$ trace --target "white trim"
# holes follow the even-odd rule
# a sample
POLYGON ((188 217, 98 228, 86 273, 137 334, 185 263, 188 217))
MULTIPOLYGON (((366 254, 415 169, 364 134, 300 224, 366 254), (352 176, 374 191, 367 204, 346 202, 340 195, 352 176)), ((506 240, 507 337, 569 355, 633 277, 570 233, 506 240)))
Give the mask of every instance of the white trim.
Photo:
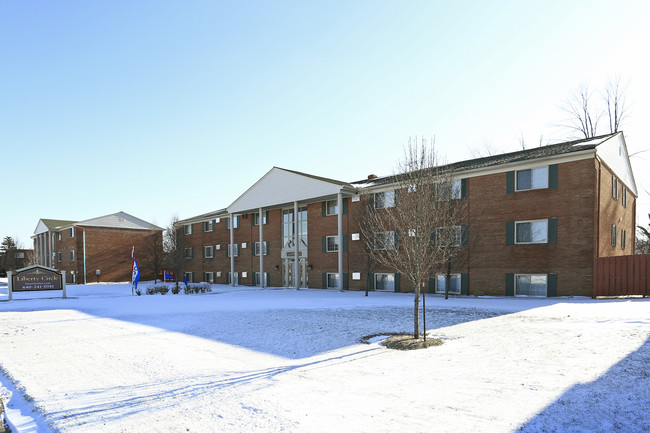
POLYGON ((548 237, 549 239, 548 226, 548 219, 538 219, 536 220, 523 220, 514 222, 514 243, 518 245, 543 244, 549 244, 548 237), (533 232, 532 229, 532 223, 545 222, 546 224, 546 236, 544 242, 537 242, 533 241, 529 242, 519 242, 517 239, 517 224, 531 223, 531 237, 533 232))
MULTIPOLYGON (((548 295, 548 274, 514 274, 514 296, 529 297, 547 297, 548 295), (517 287, 518 277, 522 277, 520 276, 528 276, 532 278, 533 277, 543 277, 545 278, 546 288, 544 295, 527 295, 517 294, 517 287)), ((532 285, 532 280, 531 283, 532 285)))

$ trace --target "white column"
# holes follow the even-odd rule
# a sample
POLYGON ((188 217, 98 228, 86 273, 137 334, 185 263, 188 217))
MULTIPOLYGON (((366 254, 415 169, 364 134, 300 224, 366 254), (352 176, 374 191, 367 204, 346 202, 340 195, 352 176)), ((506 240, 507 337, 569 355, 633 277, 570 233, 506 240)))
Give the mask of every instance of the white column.
POLYGON ((66 272, 64 269, 62 272, 61 270, 62 282, 62 298, 67 298, 66 289, 66 272))
POLYGON ((294 261, 294 278, 295 288, 299 289, 300 285, 299 256, 299 235, 298 230, 299 226, 298 221, 298 203, 297 200, 294 204, 294 261))
POLYGON ((235 286, 235 265, 234 260, 235 256, 234 233, 234 214, 230 214, 230 251, 231 273, 231 286, 235 286))
POLYGON ((13 272, 11 271, 7 271, 8 283, 8 300, 11 301, 13 296, 13 272))
MULTIPOLYGON (((265 287, 264 268, 264 251, 263 222, 263 211, 261 207, 259 209, 259 235, 260 251, 259 262, 260 284, 261 287, 265 287)), ((254 244, 253 247, 254 249, 254 244)))
POLYGON ((338 233, 338 285, 339 291, 343 291, 343 230, 343 209, 342 194, 338 192, 337 197, 337 203, 338 233))

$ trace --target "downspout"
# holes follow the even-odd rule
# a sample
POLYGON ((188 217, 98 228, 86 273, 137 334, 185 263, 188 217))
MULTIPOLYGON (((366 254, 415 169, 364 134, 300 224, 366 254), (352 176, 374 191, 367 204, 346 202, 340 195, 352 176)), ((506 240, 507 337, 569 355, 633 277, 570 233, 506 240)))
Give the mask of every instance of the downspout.
POLYGON ((86 283, 86 242, 85 229, 82 229, 82 234, 83 254, 83 263, 84 281, 84 286, 86 283))
POLYGON ((597 265, 597 260, 600 254, 600 221, 601 199, 601 175, 602 167, 600 159, 596 157, 598 163, 597 184, 597 198, 596 221, 596 243, 595 247, 596 249, 593 260, 592 281, 592 298, 596 298, 598 296, 597 265))
POLYGON ((338 286, 339 291, 343 292, 343 278, 344 280, 343 271, 343 237, 342 233, 343 225, 343 204, 342 193, 339 192, 337 195, 337 214, 338 248, 338 255, 337 253, 338 265, 337 269, 338 275, 338 286))

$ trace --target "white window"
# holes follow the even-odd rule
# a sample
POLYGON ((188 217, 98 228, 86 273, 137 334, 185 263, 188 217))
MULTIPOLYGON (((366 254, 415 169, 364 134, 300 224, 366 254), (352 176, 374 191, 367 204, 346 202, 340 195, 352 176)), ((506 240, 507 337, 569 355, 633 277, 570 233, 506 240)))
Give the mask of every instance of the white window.
POLYGON ((73 238, 75 235, 75 231, 74 227, 71 227, 70 230, 70 238, 73 238))
POLYGON ((57 252, 57 260, 59 263, 62 262, 62 254, 61 252, 57 252))
POLYGON ((374 249, 378 250, 395 249, 396 247, 396 231, 389 231, 387 232, 380 232, 375 234, 374 245, 374 249))
POLYGON ((515 222, 515 243, 520 244, 548 243, 548 220, 537 220, 535 221, 527 221, 515 222))
POLYGON ((71 250, 69 254, 70 261, 75 261, 75 250, 71 250))
POLYGON ((228 284, 235 283, 233 284, 235 285, 239 285, 239 273, 237 272, 234 273, 234 282, 232 280, 232 276, 231 272, 227 272, 226 279, 228 284))
MULTIPOLYGON (((239 245, 238 244, 234 244, 234 257, 239 257, 240 251, 239 245)), ((231 257, 233 249, 232 246, 232 244, 228 244, 227 249, 227 257, 231 257)))
POLYGON ((614 199, 618 199, 618 180, 615 175, 612 175, 612 194, 614 199))
POLYGON ((185 272, 184 274, 184 278, 187 282, 188 283, 192 283, 194 282, 193 277, 193 272, 185 272))
POLYGON ((375 208, 379 209, 382 208, 390 208, 395 206, 395 191, 385 191, 387 192, 375 193, 375 208))
POLYGON ((186 260, 189 260, 193 258, 193 248, 191 247, 184 249, 184 256, 186 260))
MULTIPOLYGON (((264 286, 267 287, 270 285, 270 273, 266 272, 264 274, 264 286)), ((260 286, 261 285, 260 278, 260 272, 255 272, 255 284, 256 286, 260 286)))
MULTIPOLYGON (((233 228, 239 228, 240 217, 238 215, 233 217, 233 228)), ((225 228, 229 230, 230 228, 230 223, 231 219, 230 218, 226 218, 225 221, 225 228)))
POLYGON ((611 234, 611 244, 612 246, 616 246, 617 242, 617 227, 616 225, 612 225, 611 234))
POLYGON ((186 235, 191 235, 193 232, 193 225, 191 224, 187 224, 183 226, 185 236, 186 235))
MULTIPOLYGON (((263 224, 268 224, 268 211, 263 212, 263 216, 262 221, 263 219, 263 224)), ((253 216, 254 221, 254 225, 259 225, 259 213, 254 213, 253 216)))
POLYGON ((214 272, 204 272, 203 275, 203 281, 207 283, 214 283, 214 272))
POLYGON ((214 256, 214 248, 211 244, 210 246, 204 246, 204 258, 213 258, 214 256))
MULTIPOLYGON (((260 242, 255 242, 254 245, 254 255, 259 257, 260 253, 260 242)), ((269 243, 270 242, 266 241, 263 244, 263 253, 265 256, 269 254, 269 243)))
POLYGON ((326 251, 329 252, 337 252, 339 249, 338 236, 327 236, 326 239, 326 251))
POLYGON ((623 185, 622 190, 622 203, 624 207, 627 207, 627 190, 623 185))
POLYGON ((547 275, 543 274, 517 274, 515 277, 515 296, 532 296, 547 297, 547 275))
POLYGON ((334 215, 338 214, 338 200, 328 200, 330 201, 326 201, 326 215, 334 215))
POLYGON ((449 189, 451 189, 451 199, 462 199, 462 184, 461 180, 456 180, 451 182, 451 184, 443 184, 438 186, 439 190, 442 190, 440 196, 440 200, 446 200, 448 195, 449 189))
POLYGON ((375 290, 380 291, 395 291, 395 274, 391 273, 375 273, 374 276, 375 290))
POLYGON ((213 232, 214 230, 214 220, 210 220, 210 221, 203 222, 203 231, 206 232, 213 232))
POLYGON ((57 232, 57 240, 60 241, 61 241, 62 237, 61 232, 57 232))
POLYGON ((434 245, 443 248, 447 246, 460 246, 462 242, 462 226, 451 226, 447 228, 436 228, 436 237, 434 245))
MULTIPOLYGON (((461 294, 461 275, 456 273, 457 274, 451 274, 449 282, 449 286, 448 293, 453 294, 461 294)), ((447 289, 447 280, 446 275, 436 275, 436 293, 445 293, 447 289)))
POLYGON ((548 166, 538 168, 516 171, 516 189, 519 191, 524 190, 548 188, 548 166))
POLYGON ((339 274, 337 273, 327 273, 327 288, 339 288, 338 284, 339 278, 339 274))

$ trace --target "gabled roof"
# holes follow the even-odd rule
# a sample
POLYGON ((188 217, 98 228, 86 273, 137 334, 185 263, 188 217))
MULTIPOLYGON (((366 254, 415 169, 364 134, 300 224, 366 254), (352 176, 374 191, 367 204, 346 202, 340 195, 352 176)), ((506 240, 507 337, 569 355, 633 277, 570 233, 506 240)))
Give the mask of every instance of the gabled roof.
POLYGON ((227 208, 228 213, 241 213, 247 211, 253 211, 259 208, 282 206, 297 201, 315 200, 335 196, 339 193, 354 194, 356 189, 348 183, 307 174, 300 172, 274 167, 262 177, 227 208))
POLYGON ((58 229, 65 226, 69 226, 75 223, 76 221, 65 220, 45 219, 40 219, 35 229, 34 234, 36 235, 50 231, 58 231, 58 229))
POLYGON ((107 215, 78 222, 73 225, 77 226, 94 227, 129 229, 144 230, 164 230, 162 228, 121 211, 116 213, 107 215))
POLYGON ((228 217, 227 209, 222 209, 210 212, 196 216, 191 217, 186 219, 177 221, 177 224, 187 224, 196 222, 200 222, 207 221, 217 218, 228 217))
MULTIPOLYGON (((507 153, 452 163, 441 167, 443 169, 447 168, 456 174, 473 170, 488 169, 490 168, 536 160, 546 158, 550 158, 582 152, 595 152, 596 148, 617 135, 623 133, 615 133, 591 138, 578 140, 507 153)), ((366 179, 351 183, 355 186, 367 186, 365 187, 378 186, 392 183, 397 180, 395 176, 389 176, 373 179, 366 179)))

